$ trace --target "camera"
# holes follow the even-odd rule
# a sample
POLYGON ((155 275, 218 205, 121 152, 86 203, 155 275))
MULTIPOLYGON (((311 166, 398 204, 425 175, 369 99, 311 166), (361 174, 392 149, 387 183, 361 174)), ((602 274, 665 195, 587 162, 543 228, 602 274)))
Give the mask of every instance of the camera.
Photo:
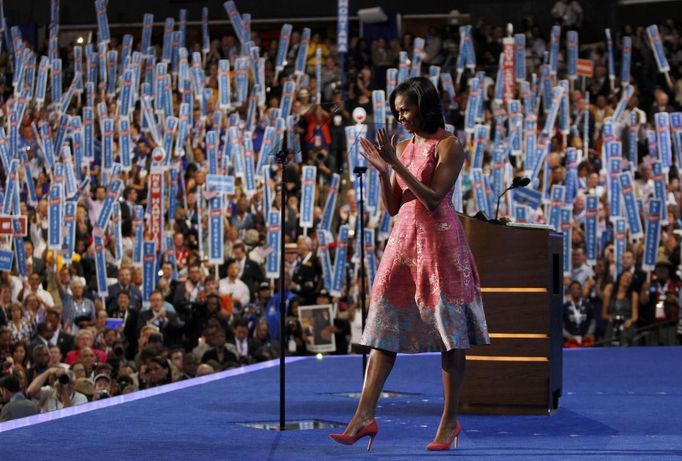
POLYGON ((125 351, 124 352, 124 348, 120 346, 118 346, 113 348, 113 351, 116 356, 123 356, 125 351))
POLYGON ((101 392, 100 392, 97 397, 98 397, 98 400, 105 399, 105 398, 109 398, 110 396, 108 392, 103 392, 105 391, 101 392))
POLYGON ((59 376, 58 381, 61 385, 66 385, 70 383, 70 379, 68 375, 67 374, 63 374, 59 376))

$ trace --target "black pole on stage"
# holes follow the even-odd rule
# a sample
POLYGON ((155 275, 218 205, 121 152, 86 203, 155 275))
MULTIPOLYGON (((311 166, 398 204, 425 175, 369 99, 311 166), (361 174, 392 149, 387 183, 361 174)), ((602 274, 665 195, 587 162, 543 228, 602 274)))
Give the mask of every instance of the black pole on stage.
POLYGON ((287 143, 287 133, 283 133, 282 148, 275 154, 278 162, 281 166, 280 193, 281 198, 280 211, 280 257, 279 280, 279 289, 280 301, 279 305, 280 319, 280 353, 279 370, 280 412, 279 431, 285 431, 285 355, 286 347, 285 337, 286 331, 285 327, 286 323, 285 275, 285 246, 286 190, 284 179, 284 171, 286 166, 288 154, 287 143))
MULTIPOLYGON (((359 180, 360 198, 358 203, 359 207, 360 221, 360 233, 355 237, 360 239, 360 291, 359 289, 362 325, 363 334, 366 324, 366 285, 365 250, 365 242, 364 238, 365 234, 364 211, 364 198, 363 175, 367 170, 367 166, 356 166, 353 171, 359 180)), ((363 347, 362 373, 364 378, 367 365, 367 356, 366 349, 363 347)))

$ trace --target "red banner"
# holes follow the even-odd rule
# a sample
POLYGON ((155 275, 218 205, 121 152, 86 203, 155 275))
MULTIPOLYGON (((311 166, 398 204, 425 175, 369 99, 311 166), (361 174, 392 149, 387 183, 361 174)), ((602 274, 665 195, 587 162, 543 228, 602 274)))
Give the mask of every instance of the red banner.
POLYGON ((514 99, 514 86, 515 82, 514 73, 514 39, 511 37, 505 37, 503 40, 503 94, 504 101, 506 106, 507 102, 514 99))
POLYGON ((22 215, 20 216, 0 215, 0 236, 6 236, 25 237, 27 234, 27 217, 22 215), (20 225, 21 232, 15 233, 13 229, 13 220, 17 220, 20 225))
POLYGON ((155 242, 157 246, 157 251, 161 251, 162 246, 163 228, 163 173, 152 173, 149 176, 149 192, 148 215, 148 227, 152 238, 155 242))

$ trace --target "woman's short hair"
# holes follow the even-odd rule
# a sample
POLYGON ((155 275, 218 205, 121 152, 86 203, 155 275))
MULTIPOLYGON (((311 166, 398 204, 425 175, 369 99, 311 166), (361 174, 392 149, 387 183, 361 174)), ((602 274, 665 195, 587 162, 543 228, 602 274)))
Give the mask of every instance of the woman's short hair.
POLYGON ((402 95, 411 103, 415 104, 418 108, 420 119, 420 129, 428 133, 436 132, 438 128, 445 128, 443 114, 440 97, 431 80, 425 77, 413 77, 403 82, 396 87, 389 97, 390 110, 397 121, 398 113, 395 106, 395 100, 398 95, 402 95))

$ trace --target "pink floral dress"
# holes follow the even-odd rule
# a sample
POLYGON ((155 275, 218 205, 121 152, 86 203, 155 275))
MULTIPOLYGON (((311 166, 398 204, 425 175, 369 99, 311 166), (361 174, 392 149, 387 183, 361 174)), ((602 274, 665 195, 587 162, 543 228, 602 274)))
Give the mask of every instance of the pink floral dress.
MULTIPOLYGON (((473 345, 490 343, 481 297, 478 272, 463 230, 452 203, 452 190, 447 194, 435 210, 430 212, 413 194, 399 176, 397 182, 403 192, 401 206, 397 215, 373 284, 366 326, 360 344, 375 348, 396 352, 414 353, 468 348, 473 345)), ((435 137, 419 144, 412 139, 401 155, 401 161, 422 183, 430 185, 437 161, 436 148, 439 141, 450 135, 444 130, 440 130, 435 137)))

